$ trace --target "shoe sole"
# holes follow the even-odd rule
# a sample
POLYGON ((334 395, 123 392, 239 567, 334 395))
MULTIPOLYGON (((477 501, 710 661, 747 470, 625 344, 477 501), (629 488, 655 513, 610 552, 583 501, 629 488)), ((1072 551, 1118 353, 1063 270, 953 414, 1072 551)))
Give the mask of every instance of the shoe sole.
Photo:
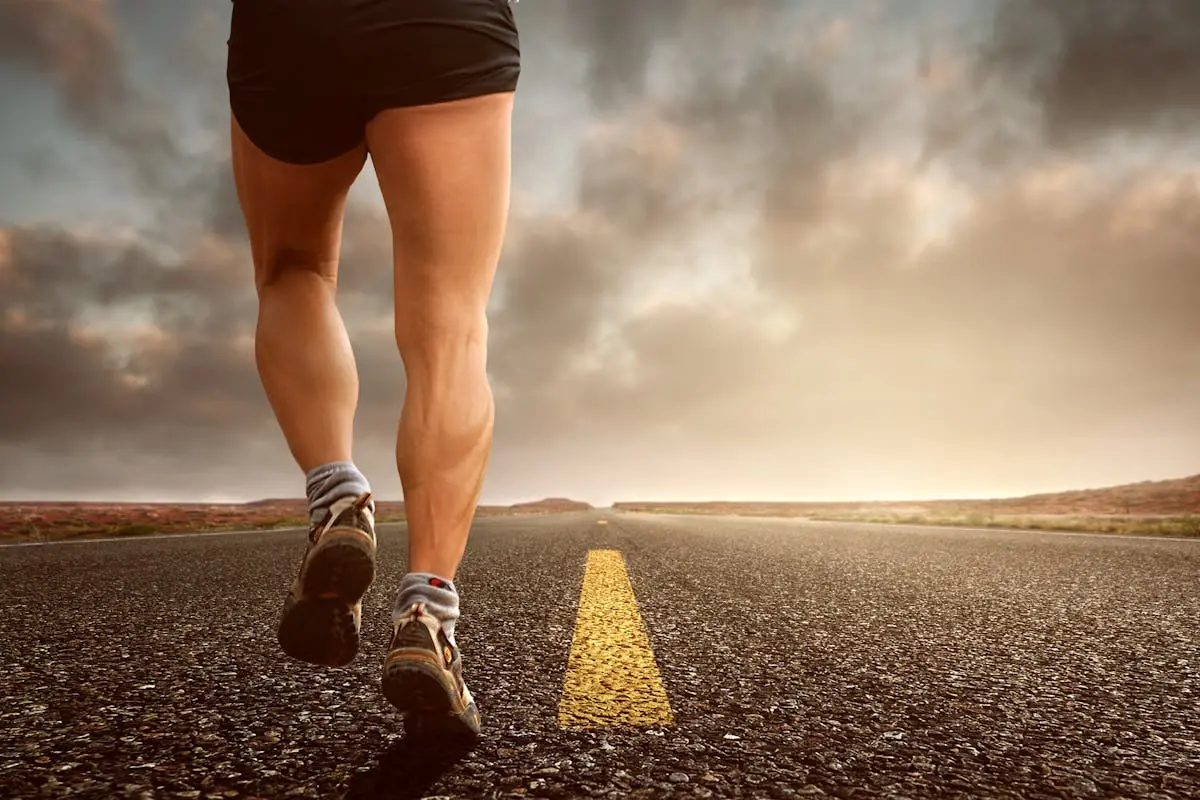
POLYGON ((453 677, 442 668, 435 656, 424 650, 414 649, 400 649, 390 654, 385 664, 382 681, 382 693, 391 705, 405 714, 405 731, 410 736, 415 736, 474 740, 480 733, 480 717, 476 704, 472 702, 465 705, 459 700, 453 677))
POLYGON ((334 529, 324 534, 318 547, 310 554, 302 579, 299 599, 289 595, 278 629, 279 644, 286 653, 296 659, 321 666, 345 666, 353 660, 358 651, 360 622, 355 618, 355 608, 374 581, 375 573, 374 549, 369 538, 360 531, 334 529))

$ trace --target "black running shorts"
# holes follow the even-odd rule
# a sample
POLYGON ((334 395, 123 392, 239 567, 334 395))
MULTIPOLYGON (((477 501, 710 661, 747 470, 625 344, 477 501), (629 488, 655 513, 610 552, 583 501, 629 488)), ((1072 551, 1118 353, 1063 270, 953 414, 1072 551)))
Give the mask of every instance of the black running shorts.
POLYGON ((363 141, 365 125, 383 109, 430 104, 515 90, 520 72, 519 40, 510 0, 234 0, 226 66, 231 110, 243 130, 257 147, 277 159, 293 163, 318 163, 349 151, 363 141))

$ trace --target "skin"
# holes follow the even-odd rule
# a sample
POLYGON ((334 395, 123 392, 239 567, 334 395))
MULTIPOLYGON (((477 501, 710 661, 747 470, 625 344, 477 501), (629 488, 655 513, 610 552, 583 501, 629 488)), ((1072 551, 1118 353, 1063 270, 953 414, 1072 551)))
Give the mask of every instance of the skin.
POLYGON ((396 462, 404 493, 409 535, 409 571, 431 572, 453 580, 463 555, 491 449, 495 404, 486 373, 488 330, 486 310, 505 233, 509 205, 513 93, 500 93, 433 105, 385 110, 368 123, 365 142, 347 153, 316 165, 291 165, 266 156, 245 135, 234 118, 231 123, 233 172, 250 239, 259 303, 255 353, 261 382, 293 456, 304 472, 329 461, 352 460, 353 423, 358 397, 358 376, 352 348, 335 301, 342 223, 347 194, 370 152, 391 223, 394 255, 395 335, 408 383, 397 430, 396 462))

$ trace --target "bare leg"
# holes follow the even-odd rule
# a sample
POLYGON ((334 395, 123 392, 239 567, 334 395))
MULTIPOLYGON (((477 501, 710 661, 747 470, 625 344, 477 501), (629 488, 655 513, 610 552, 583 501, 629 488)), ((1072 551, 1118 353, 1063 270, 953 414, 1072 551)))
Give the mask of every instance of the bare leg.
POLYGON ((294 458, 305 472, 326 463, 351 459, 354 414, 358 397, 358 375, 348 336, 334 301, 343 216, 347 193, 365 161, 365 145, 319 165, 294 165, 278 161, 262 152, 247 138, 234 118, 231 125, 233 174, 250 238, 259 303, 256 337, 256 360, 263 386, 294 458))
POLYGON ((395 333, 407 375, 407 391, 397 435, 397 464, 404 492, 409 535, 409 572, 431 572, 452 580, 463 554, 490 453, 495 407, 486 372, 487 334, 486 309, 506 228, 509 200, 512 93, 503 93, 440 104, 383 111, 368 125, 367 140, 393 229, 395 273, 395 333))

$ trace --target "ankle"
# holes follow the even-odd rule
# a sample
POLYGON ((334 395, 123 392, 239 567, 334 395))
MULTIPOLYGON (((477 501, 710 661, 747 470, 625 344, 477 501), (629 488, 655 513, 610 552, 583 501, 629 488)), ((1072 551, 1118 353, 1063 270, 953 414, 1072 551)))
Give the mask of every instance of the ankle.
POLYGON ((449 640, 454 644, 454 626, 460 615, 458 591, 452 581, 437 574, 425 572, 408 572, 402 577, 395 599, 393 609, 393 620, 406 613, 414 603, 423 603, 427 612, 439 620, 449 640))
MULTIPOLYGON (((315 523, 319 521, 329 507, 342 498, 349 496, 356 497, 370 490, 369 482, 352 461, 332 461, 314 468, 306 473, 306 490, 310 519, 315 523)), ((370 500, 367 507, 374 513, 374 501, 370 500)))

